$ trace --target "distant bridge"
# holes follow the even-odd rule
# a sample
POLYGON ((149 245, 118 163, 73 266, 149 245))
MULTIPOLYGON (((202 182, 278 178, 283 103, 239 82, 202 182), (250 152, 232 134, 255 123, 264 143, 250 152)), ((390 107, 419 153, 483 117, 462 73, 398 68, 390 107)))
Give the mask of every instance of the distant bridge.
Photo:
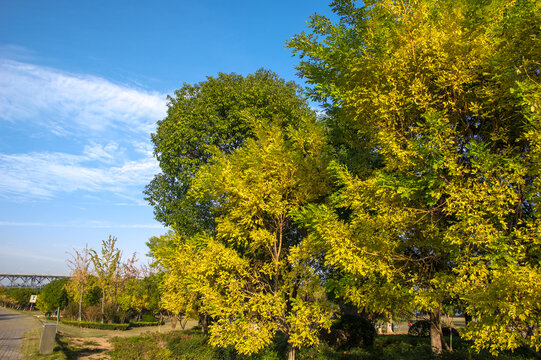
POLYGON ((0 274, 0 285, 9 288, 41 288, 50 282, 56 280, 65 278, 69 278, 69 276, 63 275, 54 275, 32 274, 0 274), (4 285, 5 281, 3 280, 8 280, 9 284, 4 285))

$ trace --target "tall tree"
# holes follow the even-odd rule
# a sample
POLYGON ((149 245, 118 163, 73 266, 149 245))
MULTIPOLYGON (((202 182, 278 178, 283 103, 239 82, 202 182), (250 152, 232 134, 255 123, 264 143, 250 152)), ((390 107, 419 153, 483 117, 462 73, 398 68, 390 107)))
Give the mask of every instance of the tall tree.
POLYGON ((104 323, 104 317, 105 303, 107 299, 111 299, 113 296, 113 292, 115 289, 115 278, 120 262, 120 250, 115 247, 117 238, 110 235, 109 236, 108 240, 102 240, 101 256, 94 250, 90 250, 91 258, 98 281, 100 287, 102 292, 101 305, 101 322, 104 323))
POLYGON ((240 147, 246 139, 254 136, 246 117, 250 116, 271 121, 276 116, 287 119, 287 124, 293 124, 311 113, 306 101, 301 97, 299 88, 292 82, 286 82, 276 74, 266 70, 261 70, 245 77, 234 74, 220 74, 216 77, 208 77, 206 81, 194 85, 184 84, 169 100, 167 117, 159 122, 156 133, 152 134, 154 153, 160 164, 161 171, 145 189, 146 198, 152 206, 157 220, 168 226, 175 225, 178 231, 191 235, 203 230, 213 231, 213 215, 209 210, 210 204, 203 202, 194 202, 187 196, 192 180, 200 166, 208 162, 212 155, 210 149, 215 146, 224 152, 228 153, 240 147))
POLYGON ((216 206, 213 210, 217 215, 216 234, 212 236, 203 234, 183 239, 177 235, 177 263, 170 262, 170 275, 183 274, 176 282, 198 295, 202 310, 214 319, 210 327, 210 343, 217 346, 233 346, 242 354, 251 354, 270 344, 278 331, 286 336, 289 346, 288 359, 295 359, 295 348, 317 343, 319 331, 330 327, 332 310, 319 277, 316 257, 308 252, 304 245, 305 233, 294 223, 291 212, 307 203, 321 199, 328 192, 327 160, 321 126, 311 117, 299 122, 295 128, 278 123, 269 124, 266 120, 254 121, 253 130, 255 138, 246 140, 244 147, 229 153, 216 149, 212 161, 200 169, 190 194, 197 199, 208 199, 216 206))
POLYGON ((379 303, 372 301, 375 288, 431 314, 431 338, 434 352, 442 352, 440 317, 442 300, 458 295, 478 321, 468 325, 466 335, 473 339, 477 348, 490 348, 493 353, 526 345, 540 350, 541 308, 535 294, 540 276, 539 179, 540 129, 539 124, 541 43, 540 38, 541 9, 539 1, 438 1, 434 0, 396 1, 390 0, 368 1, 358 8, 354 1, 342 0, 331 4, 340 19, 338 25, 317 14, 310 21, 311 33, 296 35, 288 44, 303 59, 297 69, 314 86, 312 95, 334 108, 339 115, 328 122, 345 166, 337 164, 333 166, 335 177, 342 187, 330 205, 309 208, 301 216, 310 225, 327 254, 327 262, 340 268, 347 275, 341 280, 342 294, 361 306, 388 307, 388 302, 379 303), (355 159, 369 159, 365 164, 353 166, 355 159))
POLYGON ((82 308, 83 298, 85 290, 85 286, 87 282, 89 273, 89 268, 91 261, 90 254, 90 250, 86 244, 85 248, 80 251, 74 249, 74 253, 69 255, 72 257, 68 261, 68 265, 71 270, 71 276, 70 281, 78 290, 78 321, 82 321, 82 308))

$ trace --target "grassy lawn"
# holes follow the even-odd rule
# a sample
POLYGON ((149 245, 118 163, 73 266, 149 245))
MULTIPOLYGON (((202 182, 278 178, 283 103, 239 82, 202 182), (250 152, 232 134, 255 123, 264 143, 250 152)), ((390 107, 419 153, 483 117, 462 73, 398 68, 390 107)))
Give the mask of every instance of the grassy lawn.
MULTIPOLYGON (((59 324, 57 343, 52 354, 40 355, 38 351, 41 333, 41 328, 29 331, 25 334, 21 348, 24 360, 47 359, 69 360, 73 359, 104 360, 153 359, 212 360, 216 359, 233 360, 277 360, 283 358, 284 345, 278 340, 275 346, 251 357, 238 355, 232 349, 216 349, 207 344, 208 339, 196 330, 172 330, 168 323, 162 326, 133 328, 125 331, 115 330, 102 330, 76 327, 64 324, 59 324)), ((469 349, 469 344, 458 339, 453 339, 454 353, 447 353, 440 357, 431 356, 429 338, 416 338, 401 334, 394 335, 378 335, 373 346, 368 348, 334 349, 324 344, 314 348, 301 349, 297 354, 297 360, 392 360, 396 359, 409 360, 428 360, 432 359, 455 360, 469 359, 474 360, 487 360, 491 359, 508 360, 514 359, 533 360, 536 356, 526 351, 520 351, 513 353, 505 353, 496 358, 488 353, 478 354, 469 349)), ((197 322, 193 321, 188 323, 187 328, 193 327, 197 322)), ((22 312, 28 316, 29 312, 22 312)))
MULTIPOLYGON (((117 330, 102 330, 86 328, 81 328, 60 323, 58 327, 56 342, 53 353, 45 355, 39 354, 39 349, 42 327, 25 332, 20 350, 25 360, 44 359, 66 360, 77 359, 109 359, 108 351, 112 348, 108 340, 114 337, 122 338, 131 337, 138 337, 143 334, 158 333, 166 333, 172 330, 170 322, 160 326, 138 327, 123 331, 117 330)), ((56 323, 54 320, 45 320, 41 313, 34 311, 21 311, 6 309, 9 311, 15 312, 23 315, 37 317, 43 322, 56 323)), ((190 320, 185 327, 190 328, 198 324, 196 321, 190 320)))
MULTIPOLYGON (((143 336, 127 338, 115 338, 111 340, 114 349, 110 352, 111 360, 146 359, 210 360, 277 360, 287 358, 285 353, 286 345, 283 339, 277 339, 274 345, 252 356, 244 356, 236 354, 232 349, 220 349, 209 346, 205 337, 198 331, 173 331, 175 332, 147 334, 143 336)), ((505 353, 495 357, 486 352, 476 353, 469 348, 469 344, 460 340, 454 341, 454 353, 446 353, 438 357, 432 355, 428 338, 413 337, 406 335, 378 335, 373 346, 368 348, 360 348, 336 349, 324 344, 310 348, 303 348, 297 352, 296 360, 451 360, 489 360, 493 359, 502 360, 535 360, 536 356, 523 350, 512 353, 505 353)))

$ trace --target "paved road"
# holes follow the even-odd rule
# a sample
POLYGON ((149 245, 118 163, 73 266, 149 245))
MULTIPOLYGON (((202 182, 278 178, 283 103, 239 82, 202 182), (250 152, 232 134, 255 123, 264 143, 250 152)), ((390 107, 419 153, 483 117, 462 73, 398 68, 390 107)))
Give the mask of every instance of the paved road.
POLYGON ((24 333, 29 330, 41 326, 40 322, 35 319, 35 318, 8 311, 0 307, 0 359, 5 360, 15 360, 23 358, 18 351, 21 345, 21 341, 24 333))

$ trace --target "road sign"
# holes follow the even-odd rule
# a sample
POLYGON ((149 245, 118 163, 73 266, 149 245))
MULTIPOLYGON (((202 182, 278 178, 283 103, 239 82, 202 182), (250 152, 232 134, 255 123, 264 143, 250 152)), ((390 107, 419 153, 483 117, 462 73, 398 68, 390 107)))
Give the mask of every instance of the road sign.
POLYGON ((31 295, 29 303, 30 302, 31 304, 35 304, 37 300, 37 295, 31 295))

